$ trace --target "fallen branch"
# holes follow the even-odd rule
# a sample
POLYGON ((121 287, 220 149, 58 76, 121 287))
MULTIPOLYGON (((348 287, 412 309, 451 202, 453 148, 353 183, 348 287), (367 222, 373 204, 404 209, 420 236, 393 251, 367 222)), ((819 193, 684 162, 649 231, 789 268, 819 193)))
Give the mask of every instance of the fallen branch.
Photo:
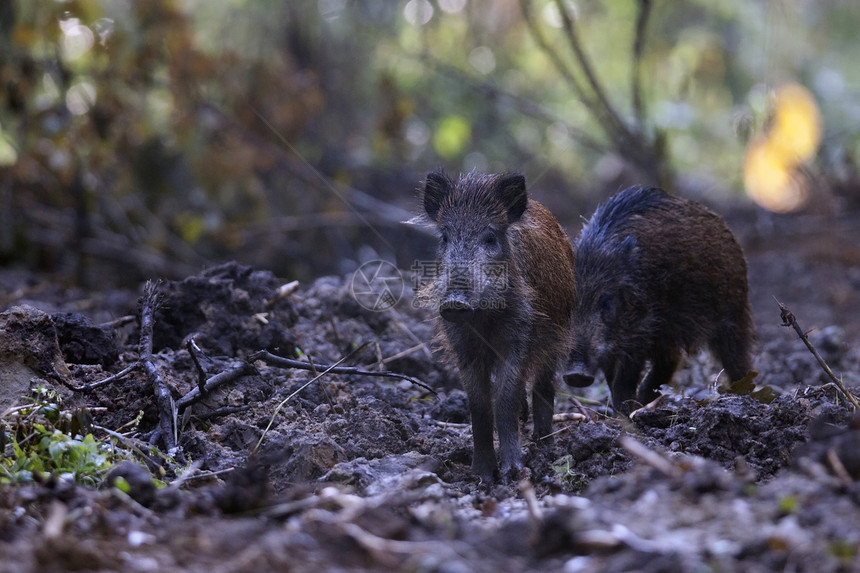
POLYGON ((807 335, 800 327, 794 314, 782 303, 774 297, 780 310, 780 315, 783 322, 783 326, 789 326, 793 328, 809 350, 813 355, 821 367, 849 402, 853 405, 855 409, 860 409, 860 404, 855 396, 847 390, 841 380, 836 377, 830 368, 809 339, 807 335))
POLYGON ((178 400, 176 402, 176 409, 180 410, 188 406, 201 400, 207 395, 219 387, 227 383, 234 381, 243 376, 257 373, 257 371, 251 363, 243 362, 237 366, 228 370, 219 373, 205 380, 202 386, 202 392, 199 385, 193 388, 178 400))
POLYGON ((323 370, 327 373, 385 377, 405 380, 428 391, 438 398, 438 394, 434 389, 420 381, 410 376, 390 371, 370 371, 355 367, 332 365, 313 365, 309 363, 293 359, 289 359, 272 354, 265 350, 261 350, 253 354, 249 358, 250 363, 259 359, 272 366, 291 369, 299 369, 314 372, 319 370, 323 370))
POLYGON ((155 443, 159 438, 164 440, 168 454, 172 456, 176 454, 177 440, 176 430, 177 426, 176 406, 172 398, 169 388, 152 360, 153 342, 154 314, 159 302, 159 284, 148 280, 145 286, 141 309, 140 337, 139 350, 140 362, 153 386, 156 398, 159 422, 156 432, 152 435, 151 443, 155 443))

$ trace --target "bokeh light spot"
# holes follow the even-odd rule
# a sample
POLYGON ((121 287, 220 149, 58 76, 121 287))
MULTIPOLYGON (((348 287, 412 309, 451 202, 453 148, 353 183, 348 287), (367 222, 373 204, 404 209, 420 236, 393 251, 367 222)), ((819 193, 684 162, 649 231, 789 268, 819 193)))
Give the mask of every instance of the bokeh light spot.
POLYGON ((801 171, 803 163, 814 157, 820 143, 822 130, 819 110, 815 100, 806 88, 797 84, 788 84, 777 91, 773 100, 773 120, 769 129, 765 134, 752 140, 747 150, 744 167, 744 183, 747 193, 757 204, 771 211, 783 213, 797 210, 805 203, 808 193, 801 171))

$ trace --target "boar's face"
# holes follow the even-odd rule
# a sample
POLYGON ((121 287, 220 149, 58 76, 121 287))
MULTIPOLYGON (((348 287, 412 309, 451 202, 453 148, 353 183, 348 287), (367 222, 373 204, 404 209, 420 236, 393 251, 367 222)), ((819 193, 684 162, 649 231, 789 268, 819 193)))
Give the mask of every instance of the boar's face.
POLYGON ((504 311, 505 292, 510 288, 511 257, 508 227, 522 217, 528 202, 524 178, 517 174, 492 175, 469 173, 454 181, 440 171, 434 171, 427 176, 423 197, 426 214, 436 225, 439 235, 436 273, 434 288, 442 318, 451 322, 461 322, 472 319, 476 312, 504 311))
POLYGON ((603 370, 609 377, 617 359, 627 352, 626 348, 635 343, 635 334, 643 312, 642 297, 637 282, 636 247, 634 238, 628 237, 621 242, 580 240, 576 247, 575 281, 577 297, 571 321, 573 341, 568 368, 564 376, 565 382, 572 386, 587 386, 591 384, 598 369, 603 370))

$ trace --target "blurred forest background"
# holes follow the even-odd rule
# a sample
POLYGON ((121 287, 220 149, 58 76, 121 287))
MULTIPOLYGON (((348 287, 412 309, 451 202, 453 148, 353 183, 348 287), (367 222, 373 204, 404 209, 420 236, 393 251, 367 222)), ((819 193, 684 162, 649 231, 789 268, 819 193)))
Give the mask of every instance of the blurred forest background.
POLYGON ((429 256, 430 242, 421 228, 402 223, 420 211, 416 191, 427 170, 519 170, 528 177, 533 193, 553 209, 572 234, 596 203, 625 184, 658 184, 706 202, 740 201, 759 211, 839 213, 860 207, 857 159, 860 152, 860 2, 783 0, 619 0, 6 0, 0 3, 0 265, 52 273, 57 281, 84 286, 132 286, 149 277, 182 277, 215 262, 236 259, 292 279, 352 271, 364 259, 382 257, 408 268, 413 259, 429 256))

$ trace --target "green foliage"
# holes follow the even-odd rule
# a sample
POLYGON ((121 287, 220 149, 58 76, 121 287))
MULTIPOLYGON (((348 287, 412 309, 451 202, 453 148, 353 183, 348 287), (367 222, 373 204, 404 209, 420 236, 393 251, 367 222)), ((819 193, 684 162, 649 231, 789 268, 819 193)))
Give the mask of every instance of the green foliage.
MULTIPOLYGON (((0 11, 0 263, 14 261, 78 271, 97 263, 123 270, 109 274, 134 283, 150 275, 183 276, 211 260, 235 257, 251 264, 266 264, 283 276, 337 271, 340 261, 379 236, 348 220, 352 213, 344 187, 357 187, 383 201, 414 209, 410 191, 429 168, 519 170, 551 187, 570 191, 648 182, 648 161, 638 161, 618 141, 639 140, 649 152, 642 157, 666 162, 669 170, 717 189, 739 189, 745 146, 766 127, 776 82, 793 80, 810 88, 825 116, 824 159, 845 178, 854 175, 860 130, 849 86, 860 47, 854 31, 860 18, 858 3, 789 3, 791 8, 742 1, 653 3, 639 63, 642 87, 639 107, 630 80, 636 68, 633 47, 641 2, 559 2, 552 0, 389 1, 153 0, 138 2, 10 0, 0 11), (620 140, 607 133, 605 114, 595 113, 553 62, 553 54, 583 83, 558 6, 569 6, 584 54, 626 133, 620 140), (527 11, 546 46, 542 47, 523 15, 527 11)), ((384 226, 373 207, 364 207, 367 217, 384 226)))
POLYGON ((553 462, 552 466, 557 478, 567 491, 578 492, 583 491, 588 484, 586 476, 574 470, 575 462, 571 455, 567 455, 553 462))
POLYGON ((847 567, 856 566, 858 554, 858 547, 856 541, 851 541, 843 539, 837 539, 830 542, 827 549, 828 553, 837 559, 847 567))
POLYGON ((779 511, 783 514, 793 514, 797 512, 799 508, 798 507, 799 502, 796 495, 786 495, 778 497, 778 505, 779 511))
POLYGON ((110 466, 107 455, 102 451, 106 445, 97 443, 91 433, 83 438, 70 436, 57 430, 51 431, 39 424, 34 424, 33 428, 38 439, 33 441, 31 446, 23 448, 13 438, 12 445, 14 455, 3 460, 2 468, 5 475, 0 476, 0 482, 15 483, 32 481, 35 474, 52 474, 63 479, 71 479, 86 485, 96 485, 100 480, 102 475, 110 466))
POLYGON ((115 461, 126 458, 112 443, 96 439, 91 433, 81 434, 80 420, 90 413, 81 411, 69 412, 62 411, 59 399, 55 394, 43 392, 29 407, 15 409, 7 419, 0 420, 0 434, 8 436, 7 440, 0 440, 6 450, 0 464, 0 483, 19 483, 45 479, 48 474, 61 479, 69 479, 85 485, 97 485, 115 461))
POLYGON ((468 143, 471 131, 469 124, 465 118, 458 116, 449 116, 442 119, 434 135, 434 147, 441 157, 448 158, 453 158, 459 156, 468 143))

